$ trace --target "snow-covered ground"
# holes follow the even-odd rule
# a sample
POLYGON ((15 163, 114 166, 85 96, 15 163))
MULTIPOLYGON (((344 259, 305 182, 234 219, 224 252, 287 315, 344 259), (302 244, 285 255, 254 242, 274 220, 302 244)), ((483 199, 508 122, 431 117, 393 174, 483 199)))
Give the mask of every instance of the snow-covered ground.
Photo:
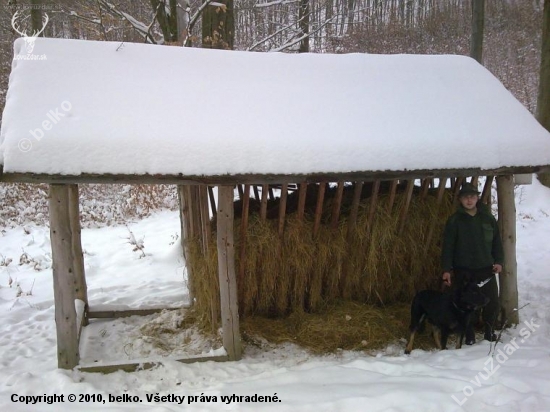
MULTIPOLYGON (((293 345, 245 347, 243 360, 238 362, 181 364, 166 357, 160 367, 133 373, 118 372, 106 375, 59 370, 57 364, 49 231, 48 227, 34 226, 0 229, 0 411, 169 411, 190 410, 201 411, 254 410, 293 411, 528 411, 550 411, 550 249, 547 244, 550 228, 550 192, 535 180, 533 185, 517 189, 518 211, 518 268, 520 303, 522 324, 504 333, 493 357, 488 356, 490 345, 485 341, 460 350, 434 351, 414 350, 411 356, 403 355, 404 343, 394 344, 376 354, 345 352, 324 356, 314 356, 293 345), (44 396, 63 395, 62 402, 48 404, 53 398, 37 398, 44 396), (69 395, 76 395, 76 402, 69 402, 69 395), (117 403, 112 396, 121 397, 117 403)), ((84 230, 82 234, 90 305, 126 305, 131 307, 178 306, 187 302, 178 237, 179 225, 177 212, 160 212, 152 217, 123 226, 84 230), (143 240, 145 257, 130 244, 131 232, 137 241, 143 240)), ((181 313, 176 311, 161 315, 167 329, 164 342, 159 342, 145 332, 156 323, 157 316, 95 322, 83 331, 81 348, 82 362, 115 361, 176 355, 218 353, 220 344, 197 339, 196 331, 178 330, 181 313)))

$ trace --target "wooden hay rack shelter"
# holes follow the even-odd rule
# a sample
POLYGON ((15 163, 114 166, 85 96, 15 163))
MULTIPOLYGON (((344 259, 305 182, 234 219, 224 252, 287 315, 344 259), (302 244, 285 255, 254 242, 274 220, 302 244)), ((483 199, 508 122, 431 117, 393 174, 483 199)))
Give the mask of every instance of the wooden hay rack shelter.
MULTIPOLYGON (((382 208, 396 216, 394 232, 406 232, 412 199, 432 199, 439 208, 446 196, 455 197, 462 181, 486 176, 482 197, 489 199, 492 180, 497 181, 498 207, 506 258, 501 284, 502 307, 509 322, 518 323, 515 242, 514 176, 547 170, 550 163, 550 136, 493 76, 473 60, 460 56, 284 55, 157 47, 148 45, 82 41, 38 38, 34 50, 49 57, 40 63, 17 59, 13 67, 1 131, 0 182, 50 183, 50 216, 59 367, 69 369, 79 366, 79 334, 89 318, 126 316, 137 312, 109 312, 88 303, 78 220, 78 185, 86 183, 177 184, 181 207, 182 245, 193 290, 198 277, 190 256, 194 247, 202 257, 215 252, 219 292, 209 296, 220 305, 210 305, 211 319, 221 319, 226 356, 213 360, 237 360, 241 358, 238 279, 245 275, 246 246, 235 247, 235 237, 245 238, 250 227, 250 204, 257 204, 260 222, 270 218, 277 237, 284 237, 292 218, 309 221, 312 239, 347 226, 340 246, 345 249, 360 225, 369 238, 382 208), (168 67, 177 67, 187 74, 159 83, 149 74, 163 72, 168 67), (54 124, 43 115, 60 104, 66 115, 54 124), (209 120, 209 105, 217 101, 232 102, 209 120), (268 208, 270 192, 279 191, 276 213, 268 208), (22 151, 20 141, 29 138, 29 128, 34 139, 32 150, 22 151), (167 103, 167 95, 187 97, 183 106, 167 103), (239 225, 235 225, 235 192, 240 195, 239 225), (211 213, 216 217, 216 240, 212 243, 211 213), (329 214, 323 201, 330 191, 331 200, 329 214), (315 193, 308 218, 308 193, 315 193), (152 103, 144 109, 142 96, 147 96, 152 103), (363 221, 357 218, 361 206, 366 213, 363 221), (266 95, 275 103, 266 110, 266 95), (99 80, 93 73, 98 71, 106 75, 99 80), (67 70, 75 64, 80 70, 67 70), (36 139, 40 128, 43 138, 36 139)), ((332 286, 343 296, 355 293, 343 259, 338 264, 339 281, 332 286)), ((139 365, 119 364, 102 368, 82 368, 89 371, 133 370, 139 365)), ((423 243, 439 236, 432 219, 422 236, 423 243)), ((23 53, 23 39, 15 42, 15 55, 23 53)))

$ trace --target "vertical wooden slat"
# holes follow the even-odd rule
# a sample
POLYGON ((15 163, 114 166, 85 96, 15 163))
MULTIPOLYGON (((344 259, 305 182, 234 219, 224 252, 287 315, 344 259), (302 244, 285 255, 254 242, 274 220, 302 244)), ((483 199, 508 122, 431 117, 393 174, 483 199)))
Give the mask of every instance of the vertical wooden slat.
MULTIPOLYGON (((79 207, 79 190, 78 185, 72 184, 68 185, 69 195, 69 215, 72 244, 71 244, 74 261, 75 291, 75 298, 82 300, 87 308, 88 305, 87 286, 85 276, 84 261, 81 240, 81 231, 79 207)), ((86 317, 84 320, 84 325, 88 324, 86 317)))
POLYGON ((272 201, 275 199, 274 192, 273 193, 273 188, 270 186, 268 186, 269 199, 272 201))
POLYGON ((243 198, 244 192, 243 194, 243 189, 242 185, 238 184, 237 186, 239 198, 241 201, 243 198))
POLYGON ((345 181, 339 181, 338 183, 337 190, 332 209, 331 214, 331 229, 336 230, 338 226, 339 219, 342 200, 344 190, 345 186, 345 181))
POLYGON ((390 192, 388 204, 388 212, 390 215, 393 209, 393 206, 395 202, 396 191, 398 182, 397 180, 393 180, 391 183, 390 188, 390 192))
POLYGON ((250 193, 250 185, 246 184, 245 183, 244 187, 242 211, 240 231, 240 239, 239 262, 239 269, 238 288, 240 303, 240 308, 245 308, 242 300, 244 297, 244 279, 246 267, 246 236, 247 232, 249 215, 250 193))
POLYGON ((404 226, 407 219, 408 210, 410 205, 411 200, 414 186, 414 180, 412 179, 407 182, 407 185, 405 195, 405 202, 401 210, 398 231, 399 236, 403 232, 404 226))
POLYGON ((194 213, 193 200, 194 202, 192 185, 188 185, 184 187, 186 197, 188 214, 188 219, 189 239, 193 239, 197 234, 196 230, 196 225, 195 221, 196 217, 194 213))
POLYGON ((436 221, 441 203, 442 203, 444 192, 445 194, 445 189, 447 181, 447 178, 439 178, 439 184, 437 192, 436 207, 436 211, 435 215, 429 225, 428 231, 426 237, 425 248, 427 251, 431 243, 432 236, 435 229, 436 221))
POLYGON ((425 178, 427 179, 423 179, 421 187, 421 191, 420 198, 421 200, 425 199, 428 193, 431 183, 433 179, 429 178, 425 178))
POLYGON ((479 180, 479 176, 472 176, 470 182, 472 184, 477 187, 478 185, 479 180))
POLYGON ((514 180, 512 175, 500 176, 496 177, 497 185, 498 217, 504 253, 503 275, 499 277, 500 285, 500 298, 502 318, 508 325, 519 325, 518 302, 517 271, 516 248, 516 213, 514 193, 514 180))
POLYGON ((220 294, 221 315, 222 321, 222 335, 223 345, 227 353, 230 360, 237 360, 241 359, 242 350, 239 323, 237 288, 235 273, 234 244, 233 229, 234 220, 233 197, 233 186, 219 186, 218 191, 219 200, 217 217, 217 237, 218 259, 220 294))
POLYGON ((253 189, 256 201, 260 202, 260 197, 257 185, 253 185, 253 189))
POLYGON ((306 198, 307 190, 307 183, 300 183, 299 192, 298 206, 297 213, 297 217, 299 221, 303 220, 305 207, 306 198))
POLYGON ((278 227, 278 232, 279 236, 282 236, 284 231, 285 218, 286 210, 286 206, 288 194, 288 184, 284 183, 282 186, 279 206, 278 227))
POLYGON ((265 221, 266 219, 267 212, 268 192, 268 185, 264 184, 262 187, 261 203, 260 210, 260 215, 261 221, 265 221))
POLYGON ((453 202, 455 205, 458 204, 458 195, 460 191, 462 185, 465 179, 463 178, 465 177, 457 177, 454 183, 453 189, 453 202))
POLYGON ((210 229, 210 218, 208 208, 208 197, 206 185, 199 185, 198 188, 199 209, 200 213, 203 253, 206 255, 209 249, 210 237, 211 230, 210 229))
POLYGON ((326 182, 322 181, 319 185, 319 189, 318 193, 315 213, 313 231, 313 235, 314 237, 318 234, 323 209, 324 198, 326 187, 326 182))
POLYGON ((192 269, 190 262, 190 250, 191 228, 190 222, 189 195, 188 186, 178 185, 177 187, 178 191, 178 195, 180 214, 181 238, 181 245, 182 247, 187 275, 187 283, 189 298, 189 303, 193 306, 194 300, 194 293, 192 269))
POLYGON ((363 183, 362 181, 356 181, 355 184, 354 193, 351 207, 350 216, 348 222, 347 238, 348 242, 351 240, 351 236, 356 225, 357 218, 359 205, 362 191, 363 183))
POLYGON ((369 208, 369 212, 366 223, 367 227, 367 236, 369 236, 371 232, 375 214, 377 205, 379 191, 380 185, 380 180, 374 180, 372 191, 369 208))
POLYGON ((75 304, 75 294, 74 261, 70 223, 69 189, 68 185, 56 184, 51 184, 49 200, 50 234, 52 253, 52 261, 56 326, 58 367, 64 369, 72 369, 79 364, 79 353, 77 319, 75 304))
POLYGON ((489 205, 490 205, 491 201, 491 193, 492 183, 494 179, 494 176, 488 176, 487 175, 485 184, 482 192, 481 199, 482 203, 489 205))
POLYGON ((216 203, 213 190, 213 187, 209 186, 208 187, 208 194, 210 202, 211 212, 213 217, 216 217, 217 210, 216 203))

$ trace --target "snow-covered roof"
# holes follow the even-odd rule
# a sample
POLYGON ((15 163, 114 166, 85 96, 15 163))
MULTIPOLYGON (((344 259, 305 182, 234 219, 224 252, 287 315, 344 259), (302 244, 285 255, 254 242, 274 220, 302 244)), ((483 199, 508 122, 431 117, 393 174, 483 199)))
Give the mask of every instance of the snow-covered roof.
POLYGON ((21 174, 89 176, 105 175, 208 176, 212 184, 219 176, 268 175, 332 175, 365 176, 380 172, 391 175, 401 171, 482 170, 515 170, 550 165, 550 135, 490 72, 469 57, 445 55, 285 54, 210 50, 127 43, 38 38, 30 56, 22 39, 17 39, 0 137, 0 158, 5 178, 21 174))

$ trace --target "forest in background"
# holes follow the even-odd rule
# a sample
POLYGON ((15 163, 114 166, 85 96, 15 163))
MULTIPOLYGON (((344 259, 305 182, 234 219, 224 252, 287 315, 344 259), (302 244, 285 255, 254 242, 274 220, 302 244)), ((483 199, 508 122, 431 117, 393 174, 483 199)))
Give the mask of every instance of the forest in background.
MULTIPOLYGON (((228 7, 233 7, 233 21, 225 25, 235 24, 231 42, 234 50, 300 52, 307 40, 307 50, 316 53, 372 53, 455 54, 470 55, 471 5, 469 0, 240 0, 231 1, 223 0, 203 8, 218 15, 230 15, 228 7)), ((47 37, 118 41, 168 43, 175 40, 159 23, 162 2, 166 1, 164 16, 170 18, 170 0, 80 0, 73 1, 9 0, 0 5, 0 110, 3 110, 13 54, 13 41, 19 36, 12 27, 11 20, 14 12, 19 10, 20 18, 17 22, 22 30, 32 33, 30 11, 33 4, 50 18, 43 35, 47 37)), ((543 0, 486 0, 483 63, 533 114, 536 109, 540 63, 543 0)), ((187 22, 195 18, 188 36, 191 47, 200 47, 209 40, 201 41, 201 1, 191 0, 187 15, 187 22)), ((229 47, 222 40, 220 47, 229 47)))

